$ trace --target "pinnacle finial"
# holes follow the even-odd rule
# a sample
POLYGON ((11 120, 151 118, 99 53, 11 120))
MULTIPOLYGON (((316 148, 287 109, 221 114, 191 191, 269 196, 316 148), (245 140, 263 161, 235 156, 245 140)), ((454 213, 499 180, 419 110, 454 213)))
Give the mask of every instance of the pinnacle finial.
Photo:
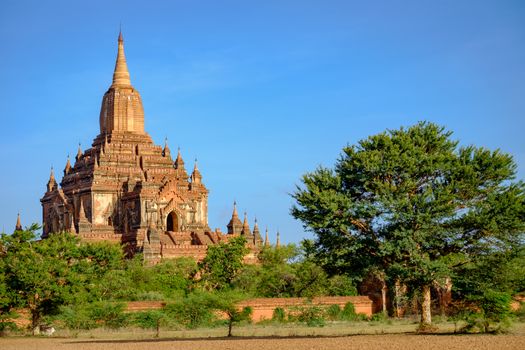
POLYGON ((78 147, 76 158, 77 162, 80 159, 83 153, 81 147, 81 142, 80 144, 79 142, 78 147))
POLYGON ((113 81, 111 87, 131 87, 130 77, 125 56, 124 49, 124 41, 123 36, 121 31, 119 31, 118 44, 118 50, 116 62, 113 77, 113 81))
POLYGON ((124 41, 122 33, 122 26, 120 22, 119 27, 119 31, 118 42, 122 42, 124 41))
POLYGON ((68 153, 67 158, 66 164, 64 170, 64 175, 70 174, 69 173, 71 169, 70 157, 68 153))
POLYGON ((266 247, 270 246, 269 238, 268 227, 266 227, 265 236, 264 246, 266 247))
POLYGON ((15 227, 15 231, 22 231, 23 229, 21 224, 20 213, 18 213, 17 218, 16 226, 15 227))
POLYGON ((276 247, 279 248, 280 246, 280 235, 279 231, 277 231, 276 242, 276 247))
POLYGON ((234 200, 234 207, 232 217, 238 217, 237 206, 236 200, 234 200))
POLYGON ((175 168, 178 169, 185 170, 184 166, 184 162, 182 157, 180 147, 178 147, 178 152, 177 157, 175 161, 175 168))
POLYGON ((170 154, 170 150, 168 144, 168 139, 169 138, 165 137, 165 143, 163 151, 162 149, 162 155, 164 156, 168 156, 166 155, 170 154))

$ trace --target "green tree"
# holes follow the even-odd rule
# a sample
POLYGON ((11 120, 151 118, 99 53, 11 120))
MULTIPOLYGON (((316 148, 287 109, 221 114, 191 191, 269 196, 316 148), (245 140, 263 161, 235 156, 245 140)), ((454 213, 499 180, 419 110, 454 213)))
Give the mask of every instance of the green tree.
POLYGON ((236 291, 228 290, 226 291, 222 291, 215 294, 211 295, 211 302, 210 306, 214 309, 222 312, 227 317, 228 323, 228 332, 227 336, 230 337, 232 336, 232 329, 234 324, 244 321, 247 321, 251 319, 252 309, 249 307, 245 307, 241 309, 237 304, 246 298, 246 296, 236 291))
POLYGON ((221 243, 214 245, 208 247, 207 255, 199 264, 199 270, 201 274, 200 285, 206 290, 219 290, 231 287, 234 280, 241 271, 244 265, 243 261, 244 257, 248 252, 248 248, 246 248, 246 239, 243 237, 236 237, 225 243, 221 243))
POLYGON ((77 274, 72 267, 78 262, 79 254, 78 246, 79 242, 77 238, 68 234, 53 234, 47 239, 40 241, 35 241, 35 232, 39 227, 34 225, 25 231, 16 231, 11 235, 2 235, 0 244, 4 247, 3 260, 5 267, 5 283, 8 289, 15 298, 13 305, 20 307, 27 307, 31 314, 31 322, 34 333, 41 320, 42 316, 58 312, 58 306, 71 302, 82 293, 84 282, 81 275, 77 274))
POLYGON ((451 140, 451 132, 431 123, 422 122, 411 127, 387 131, 360 141, 356 145, 345 147, 333 170, 321 167, 302 177, 303 186, 297 188, 293 196, 297 203, 291 210, 292 215, 316 235, 315 246, 318 259, 331 269, 345 272, 364 271, 372 267, 392 280, 400 280, 421 292, 421 323, 423 327, 431 324, 430 299, 430 285, 452 275, 455 267, 478 258, 482 254, 519 245, 523 240, 525 209, 524 182, 513 182, 517 166, 510 155, 472 146, 458 147, 458 142, 451 140))

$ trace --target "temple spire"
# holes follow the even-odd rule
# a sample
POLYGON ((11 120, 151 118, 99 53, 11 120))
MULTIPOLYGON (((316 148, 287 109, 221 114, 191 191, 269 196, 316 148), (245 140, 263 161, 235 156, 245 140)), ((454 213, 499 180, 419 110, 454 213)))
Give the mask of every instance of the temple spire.
POLYGON ((179 146, 177 157, 174 163, 176 169, 180 170, 184 170, 185 172, 184 162, 181 155, 180 147, 179 146))
POLYGON ((257 218, 255 218, 254 226, 253 231, 253 236, 254 245, 260 246, 262 243, 262 238, 259 230, 257 218))
POLYGON ((243 230, 243 225, 238 216, 237 208, 236 205, 236 201, 234 201, 234 207, 231 220, 230 221, 227 226, 228 230, 228 234, 240 234, 243 230))
POLYGON ((269 237, 268 229, 266 226, 265 236, 264 245, 265 247, 269 247, 270 246, 269 237))
POLYGON ((129 73, 125 56, 124 49, 124 39, 120 30, 118 40, 118 50, 116 62, 113 76, 113 80, 112 84, 110 88, 117 87, 127 87, 131 88, 130 76, 129 73))
POLYGON ((52 166, 51 169, 49 180, 47 184, 47 188, 48 192, 50 192, 56 189, 58 187, 54 174, 54 170, 52 166))
POLYGON ((16 226, 15 227, 15 231, 22 231, 23 229, 21 224, 20 213, 18 213, 17 218, 16 226))
POLYGON ((71 166, 69 154, 68 153, 67 160, 64 170, 64 175, 68 175, 71 169, 71 166))
POLYGON ((280 235, 279 231, 277 231, 276 242, 276 248, 279 248, 280 246, 280 235))
POLYGON ((243 227, 241 233, 241 235, 247 236, 251 236, 251 232, 248 221, 247 214, 248 213, 244 212, 244 216, 243 227))
POLYGON ((238 218, 238 214, 236 205, 236 201, 234 201, 234 207, 232 215, 232 218, 238 218))
POLYGON ((192 184, 197 184, 201 183, 202 177, 197 165, 197 159, 195 159, 194 168, 191 176, 192 184))
POLYGON ((170 155, 170 150, 168 144, 168 139, 166 136, 165 141, 165 143, 162 153, 163 156, 165 157, 170 155))
POLYGON ((76 161, 80 160, 81 156, 82 158, 83 153, 81 148, 81 144, 79 143, 76 157, 76 161))

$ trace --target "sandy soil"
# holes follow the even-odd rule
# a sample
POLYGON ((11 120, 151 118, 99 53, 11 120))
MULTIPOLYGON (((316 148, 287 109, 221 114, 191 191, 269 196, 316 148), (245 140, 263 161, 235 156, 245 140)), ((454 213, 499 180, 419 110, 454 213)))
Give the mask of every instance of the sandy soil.
POLYGON ((98 349, 120 349, 124 350, 143 349, 161 350, 168 349, 195 350, 208 349, 219 350, 254 349, 269 350, 290 349, 294 350, 313 349, 334 350, 343 349, 347 350, 352 349, 398 349, 402 350, 415 349, 463 350, 472 349, 525 349, 525 336, 521 335, 404 335, 361 335, 341 337, 266 338, 200 339, 183 340, 179 339, 121 340, 67 339, 51 338, 8 338, 0 339, 0 350, 20 350, 31 349, 46 350, 59 349, 85 350, 98 349))

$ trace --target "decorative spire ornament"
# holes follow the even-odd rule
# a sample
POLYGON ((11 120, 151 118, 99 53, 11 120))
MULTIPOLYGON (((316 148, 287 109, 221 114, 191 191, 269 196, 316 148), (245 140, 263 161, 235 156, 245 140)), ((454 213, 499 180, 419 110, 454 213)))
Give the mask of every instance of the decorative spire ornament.
POLYGON ((22 231, 23 229, 21 224, 20 213, 18 213, 17 218, 16 226, 15 227, 15 231, 22 231))

